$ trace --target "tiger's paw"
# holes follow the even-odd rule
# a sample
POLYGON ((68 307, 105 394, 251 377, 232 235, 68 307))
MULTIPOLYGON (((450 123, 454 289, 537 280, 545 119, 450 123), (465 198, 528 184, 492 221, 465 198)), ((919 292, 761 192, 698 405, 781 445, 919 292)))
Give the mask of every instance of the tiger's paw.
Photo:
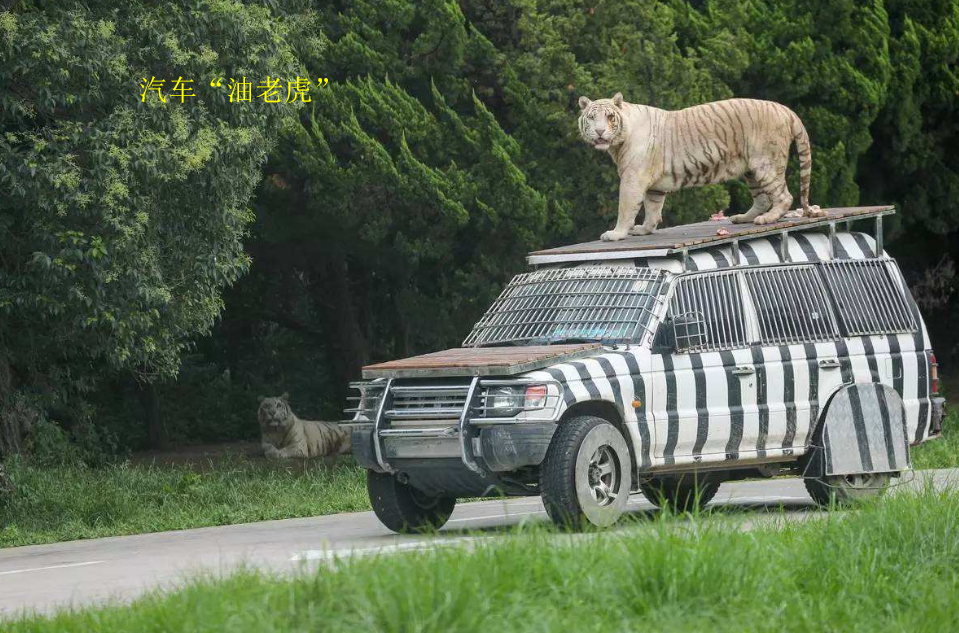
POLYGON ((264 446, 264 456, 269 459, 278 459, 282 457, 281 453, 276 447, 271 445, 264 446))
POLYGON ((638 236, 642 236, 652 234, 655 230, 655 228, 648 228, 644 225, 635 225, 628 231, 629 235, 638 236))
POLYGON ((619 241, 624 239, 629 235, 628 231, 621 231, 611 230, 603 233, 600 239, 603 241, 619 241))
POLYGON ((748 214, 740 214, 734 215, 729 218, 732 223, 740 224, 738 223, 747 223, 753 221, 753 218, 749 217, 748 214))
POLYGON ((781 217, 781 214, 772 212, 770 212, 757 216, 753 222, 758 225, 763 225, 775 223, 779 221, 781 217))

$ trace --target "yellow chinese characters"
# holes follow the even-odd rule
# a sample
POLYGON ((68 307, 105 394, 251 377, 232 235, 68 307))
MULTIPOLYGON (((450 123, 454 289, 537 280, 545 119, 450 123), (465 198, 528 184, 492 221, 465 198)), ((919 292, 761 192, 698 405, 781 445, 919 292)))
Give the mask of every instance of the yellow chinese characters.
POLYGON ((286 103, 294 102, 298 99, 304 103, 312 102, 309 96, 309 92, 311 84, 309 78, 301 77, 297 76, 296 80, 288 82, 286 103))
POLYGON ((271 81, 271 77, 268 75, 265 82, 261 82, 257 87, 265 90, 257 97, 262 97, 266 103, 280 103, 281 99, 280 91, 278 87, 280 80, 276 79, 271 81))
POLYGON ((171 92, 174 99, 179 97, 182 104, 185 100, 185 97, 192 97, 197 96, 191 91, 193 90, 192 86, 188 86, 185 84, 192 84, 194 80, 183 80, 181 75, 175 82, 171 92))
POLYGON ((152 91, 156 92, 161 102, 166 103, 166 99, 163 94, 162 90, 165 80, 159 80, 152 76, 149 82, 144 77, 140 86, 142 90, 141 97, 141 102, 145 102, 145 99, 148 92, 152 91))
POLYGON ((252 102, 252 83, 246 81, 245 75, 240 82, 231 78, 231 82, 228 87, 230 90, 229 98, 231 103, 236 102, 252 102))

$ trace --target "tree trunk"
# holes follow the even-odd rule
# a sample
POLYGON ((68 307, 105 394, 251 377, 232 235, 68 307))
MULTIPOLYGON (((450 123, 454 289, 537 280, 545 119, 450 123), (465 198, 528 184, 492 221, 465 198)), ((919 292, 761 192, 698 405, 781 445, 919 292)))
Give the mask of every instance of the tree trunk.
POLYGON ((346 397, 350 394, 348 383, 361 377, 361 368, 369 359, 369 343, 360 326, 361 318, 356 309, 356 300, 351 290, 349 267, 342 253, 328 253, 327 265, 318 277, 322 282, 314 284, 317 295, 316 305, 321 306, 326 315, 326 321, 330 334, 330 360, 332 367, 333 391, 341 405, 346 403, 346 397))
POLYGON ((162 449, 167 447, 167 440, 160 409, 159 387, 154 383, 139 384, 139 395, 144 414, 144 419, 147 432, 149 449, 162 449))

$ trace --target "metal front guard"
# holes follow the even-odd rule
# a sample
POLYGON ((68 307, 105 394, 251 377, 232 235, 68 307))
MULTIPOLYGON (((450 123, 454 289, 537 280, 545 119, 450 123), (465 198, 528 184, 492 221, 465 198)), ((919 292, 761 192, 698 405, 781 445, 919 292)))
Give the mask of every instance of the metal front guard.
MULTIPOLYGON (((485 469, 476 461, 472 444, 473 429, 502 425, 530 425, 538 423, 555 423, 561 415, 565 387, 561 382, 551 379, 518 378, 514 379, 485 379, 474 376, 467 387, 466 398, 454 427, 384 429, 385 414, 391 404, 393 380, 354 383, 350 386, 361 390, 361 396, 351 398, 359 401, 358 407, 346 410, 355 414, 354 421, 372 421, 373 458, 383 472, 395 472, 386 459, 383 442, 384 438, 459 438, 460 459, 467 468, 476 474, 485 474, 485 469), (492 411, 489 400, 495 396, 489 391, 498 387, 527 387, 540 385, 547 386, 542 406, 526 407, 525 389, 511 397, 516 397, 518 411, 514 416, 497 418, 474 414, 492 411), (377 398, 376 407, 371 407, 370 398, 377 398), (370 390, 382 393, 378 396, 368 394, 370 390)), ((502 399, 502 394, 495 394, 502 399)))

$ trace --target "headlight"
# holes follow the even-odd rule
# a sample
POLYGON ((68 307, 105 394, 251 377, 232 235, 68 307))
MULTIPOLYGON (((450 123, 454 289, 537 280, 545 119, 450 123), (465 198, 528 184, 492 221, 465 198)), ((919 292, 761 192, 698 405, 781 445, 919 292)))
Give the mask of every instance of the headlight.
POLYGON ((488 391, 486 399, 486 417, 512 417, 517 415, 522 411, 524 391, 522 387, 495 387, 488 391))
POLYGON ((524 411, 541 409, 546 406, 548 393, 547 386, 542 385, 493 387, 488 390, 485 397, 485 417, 513 417, 524 411))

